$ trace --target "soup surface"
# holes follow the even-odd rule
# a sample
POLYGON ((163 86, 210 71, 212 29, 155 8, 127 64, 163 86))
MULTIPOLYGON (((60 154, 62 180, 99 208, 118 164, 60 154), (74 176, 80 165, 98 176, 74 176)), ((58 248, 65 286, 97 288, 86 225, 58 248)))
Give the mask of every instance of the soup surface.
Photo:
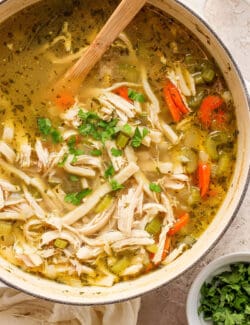
POLYGON ((79 286, 88 285, 111 286, 118 282, 144 274, 170 263, 193 245, 212 220, 223 200, 229 186, 234 166, 237 141, 237 129, 233 102, 222 75, 212 57, 204 49, 195 37, 173 18, 147 5, 112 45, 84 82, 77 95, 73 97, 69 89, 53 97, 54 85, 58 79, 87 48, 116 6, 117 1, 99 0, 70 1, 46 0, 19 13, 2 24, 0 30, 0 119, 1 123, 0 160, 0 253, 2 257, 26 271, 67 284, 79 286))

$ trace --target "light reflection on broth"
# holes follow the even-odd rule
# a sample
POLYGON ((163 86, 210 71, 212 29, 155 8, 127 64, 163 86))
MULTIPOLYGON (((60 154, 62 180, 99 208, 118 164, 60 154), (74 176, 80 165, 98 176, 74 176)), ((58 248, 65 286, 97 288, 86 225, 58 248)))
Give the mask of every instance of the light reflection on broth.
POLYGON ((7 260, 23 269, 57 281, 77 286, 88 285, 111 286, 117 282, 136 277, 169 263, 192 246, 214 217, 226 194, 234 167, 237 139, 237 128, 231 95, 215 62, 193 35, 172 18, 147 5, 111 47, 92 71, 82 86, 76 98, 65 92, 53 101, 47 96, 58 78, 87 47, 92 41, 117 4, 115 1, 64 1, 52 0, 37 4, 12 17, 1 25, 0 60, 1 64, 0 85, 1 152, 0 205, 0 253, 7 260))

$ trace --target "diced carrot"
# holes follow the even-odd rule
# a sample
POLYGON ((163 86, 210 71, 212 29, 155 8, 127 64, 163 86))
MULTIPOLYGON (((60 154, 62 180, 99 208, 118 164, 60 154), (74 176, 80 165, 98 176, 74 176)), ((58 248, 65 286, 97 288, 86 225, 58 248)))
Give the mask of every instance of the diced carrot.
POLYGON ((182 115, 179 109, 176 105, 172 97, 167 85, 163 88, 164 96, 164 98, 167 105, 174 121, 177 122, 179 122, 181 119, 182 115))
POLYGON ((114 90, 113 92, 116 94, 120 96, 129 102, 131 102, 133 101, 129 98, 128 93, 128 88, 125 86, 121 86, 123 87, 120 87, 114 90))
POLYGON ((151 261, 149 264, 148 263, 145 269, 145 273, 147 273, 151 271, 154 267, 154 265, 151 261))
POLYGON ((209 190, 210 178, 211 171, 211 167, 209 163, 199 162, 198 167, 198 183, 200 190, 201 197, 204 197, 208 191, 209 190))
POLYGON ((171 237, 169 237, 167 236, 165 241, 164 248, 162 255, 162 260, 164 260, 167 256, 169 252, 170 248, 171 241, 171 237))
POLYGON ((198 116, 204 126, 208 128, 211 125, 212 121, 212 112, 217 109, 221 107, 223 105, 224 101, 220 96, 214 95, 210 95, 203 99, 203 100, 200 107, 198 112, 198 116))
POLYGON ((169 80, 167 82, 167 86, 171 96, 175 104, 179 109, 183 115, 187 114, 189 111, 189 110, 186 106, 183 100, 177 87, 169 80))
POLYGON ((55 104, 59 107, 63 109, 67 109, 74 105, 75 101, 75 100, 71 93, 66 91, 58 95, 57 96, 55 100, 55 104))
POLYGON ((168 231, 168 235, 171 236, 175 235, 178 232, 185 226, 186 226, 189 221, 190 218, 188 213, 187 212, 185 213, 178 218, 178 219, 172 228, 168 231))

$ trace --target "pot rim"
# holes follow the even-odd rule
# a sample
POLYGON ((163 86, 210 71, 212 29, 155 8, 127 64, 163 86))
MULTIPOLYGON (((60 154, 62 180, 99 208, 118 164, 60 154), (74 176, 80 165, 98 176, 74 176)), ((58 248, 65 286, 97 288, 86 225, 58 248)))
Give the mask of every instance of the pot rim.
MULTIPOLYGON (((231 224, 236 217, 238 212, 245 197, 248 187, 250 180, 250 161, 248 164, 248 170, 243 189, 237 204, 235 207, 233 212, 225 227, 221 231, 217 238, 213 242, 202 254, 194 259, 192 263, 186 266, 181 272, 174 276, 169 280, 160 284, 155 285, 153 288, 147 289, 144 292, 136 294, 130 294, 128 297, 109 300, 105 302, 87 303, 83 301, 81 302, 70 302, 65 297, 65 300, 61 299, 46 297, 44 295, 35 293, 28 290, 17 285, 11 283, 7 280, 3 279, 2 278, 0 273, 0 281, 6 285, 10 287, 25 293, 34 297, 57 303, 78 306, 108 305, 111 304, 118 303, 141 297, 167 285, 182 275, 192 267, 198 263, 202 258, 212 250, 222 237, 228 229, 231 224)), ((240 69, 237 63, 234 59, 228 48, 218 35, 200 14, 196 12, 191 8, 186 5, 180 0, 174 0, 179 6, 183 8, 201 22, 214 37, 222 48, 230 60, 236 72, 236 74, 239 78, 243 92, 246 96, 246 98, 248 105, 248 112, 250 112, 250 89, 248 90, 244 79, 240 69)), ((3 0, 0 4, 4 3, 9 0, 3 0)))

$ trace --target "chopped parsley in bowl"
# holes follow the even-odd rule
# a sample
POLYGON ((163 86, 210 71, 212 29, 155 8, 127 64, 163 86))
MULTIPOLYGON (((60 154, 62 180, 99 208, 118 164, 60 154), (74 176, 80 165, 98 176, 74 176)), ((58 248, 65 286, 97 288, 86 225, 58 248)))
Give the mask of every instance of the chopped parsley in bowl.
POLYGON ((194 325, 210 324, 219 325, 246 325, 250 324, 250 253, 244 252, 240 253, 235 253, 221 257, 209 264, 202 270, 193 283, 190 289, 187 301, 186 311, 189 325, 194 325))

